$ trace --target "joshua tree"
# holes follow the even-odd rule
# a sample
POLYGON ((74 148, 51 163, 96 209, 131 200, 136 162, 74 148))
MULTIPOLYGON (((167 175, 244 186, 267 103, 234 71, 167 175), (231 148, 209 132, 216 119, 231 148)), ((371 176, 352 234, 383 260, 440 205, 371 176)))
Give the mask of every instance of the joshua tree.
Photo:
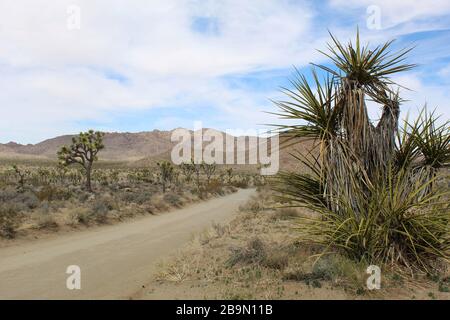
POLYGON ((190 182, 195 171, 194 165, 191 161, 191 163, 187 162, 183 162, 180 166, 181 171, 183 174, 185 178, 186 182, 190 182))
POLYGON ((202 164, 200 163, 196 163, 192 158, 191 160, 191 165, 193 169, 195 176, 195 181, 197 188, 198 191, 200 191, 200 176, 202 168, 202 164))
POLYGON ((72 144, 69 146, 63 146, 57 154, 61 166, 67 166, 73 164, 77 164, 81 165, 85 172, 86 178, 86 190, 92 193, 91 178, 93 163, 98 160, 97 153, 104 148, 103 139, 104 134, 101 132, 94 132, 92 129, 87 132, 82 132, 77 136, 72 138, 72 144))
POLYGON ((209 164, 203 161, 201 164, 201 168, 204 173, 205 173, 207 180, 208 185, 210 182, 211 177, 213 176, 216 171, 217 168, 216 163, 213 163, 209 164))
POLYGON ((18 177, 18 186, 17 188, 19 192, 23 192, 25 190, 25 186, 26 178, 30 173, 29 171, 25 170, 24 171, 20 169, 17 165, 14 164, 12 167, 15 173, 18 177))
POLYGON ((231 184, 233 177, 233 168, 228 168, 226 171, 227 179, 227 183, 230 184, 231 184))
POLYGON ((157 164, 157 165, 160 170, 160 171, 159 175, 163 190, 163 193, 165 193, 167 184, 171 182, 174 176, 174 169, 171 163, 167 161, 163 161, 158 163, 157 164))

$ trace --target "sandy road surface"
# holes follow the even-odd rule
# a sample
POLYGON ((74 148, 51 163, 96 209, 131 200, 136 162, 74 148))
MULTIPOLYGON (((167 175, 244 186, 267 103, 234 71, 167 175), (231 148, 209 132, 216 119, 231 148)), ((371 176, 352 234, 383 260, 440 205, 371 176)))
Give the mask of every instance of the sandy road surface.
POLYGON ((241 204, 245 203, 255 190, 241 190, 236 193, 197 204, 162 215, 142 218, 135 221, 60 236, 53 239, 39 240, 29 243, 4 248, 0 248, 0 299, 115 299, 127 298, 149 280, 158 261, 174 252, 189 240, 193 234, 211 225, 212 221, 221 222, 230 219, 241 204), (81 290, 68 290, 66 286, 66 270, 69 265, 78 265, 81 269, 81 290))

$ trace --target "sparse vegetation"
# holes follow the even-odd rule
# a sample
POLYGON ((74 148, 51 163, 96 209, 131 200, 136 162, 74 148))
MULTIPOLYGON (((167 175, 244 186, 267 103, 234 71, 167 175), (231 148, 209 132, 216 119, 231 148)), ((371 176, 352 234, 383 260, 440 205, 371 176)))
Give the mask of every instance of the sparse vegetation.
POLYGON ((252 208, 253 199, 243 206, 238 216, 228 224, 213 224, 211 228, 196 236, 189 245, 171 259, 162 263, 154 282, 147 284, 139 297, 153 299, 163 297, 173 299, 337 299, 409 299, 413 293, 416 299, 430 299, 429 292, 437 299, 445 299, 448 286, 448 278, 439 276, 433 279, 417 275, 412 279, 394 269, 383 269, 382 290, 369 291, 366 285, 368 263, 356 261, 339 252, 326 255, 317 260, 317 256, 322 250, 320 246, 299 241, 296 231, 292 224, 294 218, 311 216, 311 212, 306 209, 276 209, 280 204, 267 188, 261 188, 256 199, 260 199, 266 209, 256 212, 252 208), (281 213, 281 218, 273 218, 281 213))
MULTIPOLYGON (((0 218, 0 238, 10 239, 20 235, 42 232, 63 231, 68 228, 105 224, 123 220, 141 214, 156 214, 175 208, 179 208, 189 203, 216 196, 220 196, 237 191, 235 187, 227 185, 220 177, 219 168, 212 170, 208 176, 200 169, 194 180, 185 178, 186 166, 175 166, 168 162, 161 161, 151 167, 137 168, 115 166, 111 168, 101 162, 92 168, 91 181, 91 191, 86 187, 81 185, 86 170, 80 166, 65 166, 48 164, 45 166, 35 165, 31 162, 12 168, 8 162, 0 166, 0 201, 1 205, 0 218), (180 172, 184 178, 178 178, 180 172)), ((200 164, 193 166, 189 164, 191 176, 196 172, 194 167, 200 168, 200 164)))

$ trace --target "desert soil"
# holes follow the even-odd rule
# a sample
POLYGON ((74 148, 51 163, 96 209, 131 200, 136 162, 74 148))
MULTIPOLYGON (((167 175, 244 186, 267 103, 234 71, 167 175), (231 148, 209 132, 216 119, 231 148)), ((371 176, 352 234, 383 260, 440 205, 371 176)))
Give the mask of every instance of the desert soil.
POLYGON ((245 203, 255 192, 252 188, 236 193, 157 216, 142 218, 135 221, 64 235, 54 238, 25 243, 19 243, 0 249, 0 299, 128 299, 154 276, 159 261, 172 254, 190 240, 194 234, 210 226, 212 222, 227 222, 232 218, 240 205, 245 203), (66 281, 69 276, 66 272, 69 265, 78 265, 81 269, 81 290, 67 290, 66 281))

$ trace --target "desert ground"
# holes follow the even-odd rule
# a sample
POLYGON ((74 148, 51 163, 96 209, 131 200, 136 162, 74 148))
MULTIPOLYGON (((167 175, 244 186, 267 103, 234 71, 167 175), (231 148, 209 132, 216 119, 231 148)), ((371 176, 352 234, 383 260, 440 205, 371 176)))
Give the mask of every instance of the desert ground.
POLYGON ((280 208, 279 204, 273 199, 271 191, 263 186, 249 201, 239 208, 239 211, 229 223, 216 224, 198 234, 183 248, 161 262, 154 277, 132 296, 133 299, 230 299, 234 300, 255 299, 314 299, 364 299, 449 300, 450 275, 448 269, 438 277, 422 274, 413 276, 404 270, 387 268, 382 270, 381 286, 379 290, 369 290, 366 284, 368 276, 366 272, 367 264, 355 262, 337 253, 315 260, 321 248, 303 243, 298 238, 296 229, 302 226, 295 221, 301 216, 307 216, 311 213, 301 209, 280 208))
POLYGON ((245 203, 254 193, 254 189, 245 189, 232 194, 159 215, 135 218, 133 221, 52 237, 36 241, 18 241, 0 249, 0 299, 127 299, 139 288, 145 285, 154 274, 158 263, 190 240, 192 236, 214 223, 224 223, 232 218, 239 206, 245 203), (81 269, 81 290, 68 290, 66 286, 66 268, 71 265, 78 265, 81 269))

